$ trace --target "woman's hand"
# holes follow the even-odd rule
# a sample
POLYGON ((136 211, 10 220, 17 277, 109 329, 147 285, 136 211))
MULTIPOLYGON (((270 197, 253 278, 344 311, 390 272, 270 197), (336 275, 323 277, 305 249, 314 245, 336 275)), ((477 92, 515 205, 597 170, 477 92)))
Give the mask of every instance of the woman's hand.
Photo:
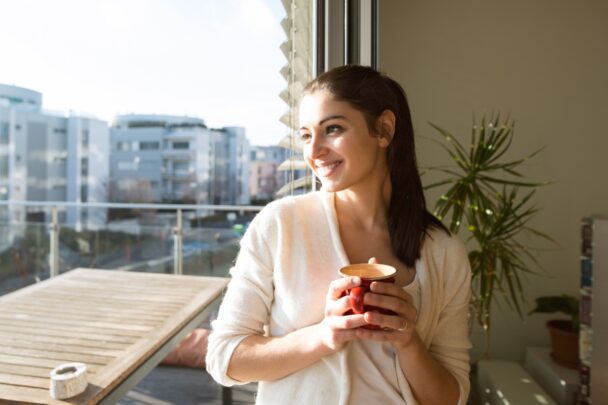
POLYGON ((320 323, 322 343, 333 351, 339 351, 347 342, 357 338, 357 328, 366 324, 364 318, 364 314, 345 314, 352 309, 351 299, 347 292, 350 289, 359 286, 361 282, 360 277, 345 277, 333 281, 329 287, 326 299, 325 312, 324 320, 320 323))
MULTIPOLYGON (((392 311, 397 315, 389 315, 373 311, 369 311, 364 314, 364 319, 366 323, 380 326, 383 330, 373 330, 360 328, 356 331, 358 338, 380 341, 388 341, 397 349, 399 349, 407 347, 415 334, 417 311, 413 303, 412 297, 400 287, 394 283, 374 282, 370 286, 371 292, 364 295, 364 304, 387 309, 392 311)), ((371 258, 368 263, 379 263, 375 258, 371 258)))

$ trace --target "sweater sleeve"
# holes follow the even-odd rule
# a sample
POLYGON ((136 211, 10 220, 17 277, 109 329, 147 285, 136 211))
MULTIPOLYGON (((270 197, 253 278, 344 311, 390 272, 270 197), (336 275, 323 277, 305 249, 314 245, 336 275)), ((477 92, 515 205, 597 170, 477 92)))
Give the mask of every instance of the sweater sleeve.
POLYGON ((228 366, 234 351, 244 338, 250 335, 264 335, 264 326, 269 323, 270 308, 273 300, 273 285, 272 256, 266 240, 277 232, 273 229, 271 217, 266 210, 261 212, 254 220, 241 241, 240 250, 234 266, 230 271, 231 279, 218 313, 217 319, 212 322, 212 332, 209 337, 208 347, 206 357, 206 368, 215 381, 225 386, 229 386, 248 383, 248 381, 238 381, 231 378, 227 375, 228 366))
POLYGON ((471 347, 469 332, 468 310, 471 293, 471 270, 465 247, 461 241, 453 237, 448 239, 442 258, 436 261, 443 264, 444 284, 443 288, 445 292, 443 306, 434 335, 429 348, 430 353, 454 376, 458 383, 460 391, 459 405, 464 405, 469 395, 470 385, 469 377, 470 367, 469 351, 471 347))

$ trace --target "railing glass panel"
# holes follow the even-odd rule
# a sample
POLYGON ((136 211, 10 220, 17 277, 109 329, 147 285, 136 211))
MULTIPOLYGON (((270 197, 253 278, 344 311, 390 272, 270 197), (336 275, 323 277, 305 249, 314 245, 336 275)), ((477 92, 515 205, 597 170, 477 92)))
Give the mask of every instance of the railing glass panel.
POLYGON ((131 271, 165 273, 178 273, 176 266, 181 267, 181 273, 191 275, 226 276, 238 253, 240 239, 248 224, 262 207, 131 204, 72 204, 68 203, 0 202, 0 296, 50 277, 56 265, 57 275, 79 267, 97 268, 118 271, 131 271), (53 248, 53 234, 57 236, 57 247, 53 248), (178 230, 178 211, 181 215, 181 226, 178 230), (57 212, 55 223, 52 216, 54 210, 57 212))

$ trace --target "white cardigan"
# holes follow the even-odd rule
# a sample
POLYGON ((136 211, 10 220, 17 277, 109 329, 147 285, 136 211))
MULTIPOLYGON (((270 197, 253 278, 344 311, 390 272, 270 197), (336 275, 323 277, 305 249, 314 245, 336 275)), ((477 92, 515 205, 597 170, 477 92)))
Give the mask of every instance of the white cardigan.
MULTIPOLYGON (((287 197, 270 203, 255 217, 241 242, 241 249, 231 273, 232 277, 210 335, 206 361, 208 371, 217 382, 227 386, 246 383, 234 380, 227 376, 228 365, 233 352, 243 338, 253 334, 263 335, 267 324, 269 336, 281 336, 300 328, 319 323, 323 318, 327 285, 339 277, 337 270, 349 263, 341 241, 334 205, 334 194, 321 191, 295 197, 287 197)), ((405 286, 406 290, 413 294, 418 309, 417 332, 433 357, 454 375, 460 387, 460 404, 465 404, 469 391, 469 361, 468 306, 470 295, 470 268, 465 248, 459 240, 441 231, 432 230, 423 243, 421 257, 416 263, 416 286, 405 286)), ((370 341, 352 341, 342 350, 279 380, 259 383, 256 404, 366 404, 378 398, 382 404, 417 404, 390 344, 370 341)))

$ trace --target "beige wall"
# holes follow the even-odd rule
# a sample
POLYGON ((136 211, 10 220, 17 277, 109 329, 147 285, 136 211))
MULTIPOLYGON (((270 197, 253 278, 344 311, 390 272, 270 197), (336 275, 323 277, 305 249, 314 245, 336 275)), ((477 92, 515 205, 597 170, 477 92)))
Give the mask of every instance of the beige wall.
MULTIPOLYGON (((445 156, 423 136, 436 136, 426 122, 431 121, 468 139, 472 116, 501 111, 517 120, 513 156, 520 156, 542 147, 547 148, 524 169, 530 179, 549 180, 556 183, 539 191, 537 200, 540 210, 533 225, 554 237, 560 244, 559 248, 542 254, 541 259, 551 277, 527 277, 527 309, 531 308, 535 296, 566 293, 578 294, 579 276, 579 225, 581 217, 594 213, 608 214, 608 56, 608 2, 600 0, 579 2, 567 0, 520 0, 505 2, 481 0, 444 1, 434 0, 381 0, 380 5, 380 69, 400 81, 408 94, 418 138, 417 148, 421 165, 436 164, 445 156)), ((544 323, 550 316, 534 315, 522 323, 517 317, 498 313, 494 315, 492 357, 522 360, 527 345, 549 345, 544 323)), ((429 194, 429 202, 437 196, 429 194)))

